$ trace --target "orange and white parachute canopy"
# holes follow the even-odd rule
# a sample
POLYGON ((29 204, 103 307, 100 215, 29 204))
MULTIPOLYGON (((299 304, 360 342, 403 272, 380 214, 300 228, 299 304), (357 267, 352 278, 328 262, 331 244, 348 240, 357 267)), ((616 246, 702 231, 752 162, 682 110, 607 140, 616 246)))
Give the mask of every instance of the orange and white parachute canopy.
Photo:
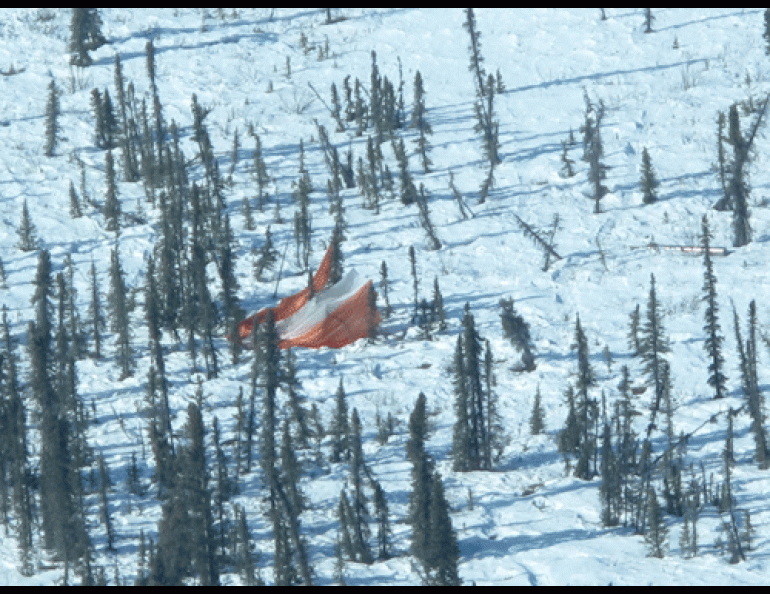
POLYGON ((380 318, 374 305, 372 281, 361 284, 361 279, 355 271, 351 271, 336 284, 314 296, 311 300, 292 316, 276 323, 281 348, 301 347, 314 348, 326 347, 340 348, 354 342, 359 339, 369 337, 380 322, 380 318))
POLYGON ((362 283, 360 276, 354 271, 349 272, 335 285, 326 287, 331 269, 333 251, 331 244, 312 281, 312 292, 309 286, 297 293, 281 300, 275 308, 264 309, 241 322, 238 327, 238 337, 243 343, 249 339, 255 322, 263 323, 268 311, 272 310, 280 342, 279 346, 284 349, 295 347, 318 348, 323 347, 340 348, 373 334, 381 320, 375 305, 376 296, 371 280, 362 283))

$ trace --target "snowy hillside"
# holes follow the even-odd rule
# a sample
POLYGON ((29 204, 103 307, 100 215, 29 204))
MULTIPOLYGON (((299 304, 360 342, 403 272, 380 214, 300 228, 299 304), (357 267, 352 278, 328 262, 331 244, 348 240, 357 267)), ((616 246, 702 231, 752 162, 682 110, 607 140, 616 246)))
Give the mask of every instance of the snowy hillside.
MULTIPOLYGON (((768 391, 770 259, 770 135, 761 124, 749 161, 751 243, 733 248, 733 212, 713 209, 723 194, 717 170, 717 117, 739 103, 744 133, 758 116, 747 108, 770 95, 770 60, 763 37, 764 9, 653 9, 653 32, 644 33, 644 9, 475 9, 485 70, 500 76, 504 89, 494 96, 501 159, 487 200, 478 200, 488 169, 478 131, 464 9, 338 9, 332 24, 321 9, 99 9, 107 44, 92 52, 92 66, 70 67, 70 8, 5 8, 0 16, 0 255, 6 279, 0 297, 19 348, 20 380, 26 390, 30 368, 27 339, 39 252, 18 249, 20 217, 25 200, 41 247, 49 251, 55 274, 71 259, 80 318, 87 318, 92 262, 106 299, 111 251, 118 246, 126 284, 138 301, 131 318, 134 373, 121 379, 115 333, 106 333, 103 357, 77 361, 77 393, 96 414, 87 434, 90 447, 105 458, 113 484, 109 496, 116 551, 108 551, 97 491, 86 493, 94 558, 111 584, 136 578, 140 530, 154 540, 161 515, 145 412, 150 353, 143 306, 147 264, 161 237, 160 208, 149 201, 143 181, 127 182, 115 150, 122 218, 118 237, 104 217, 106 151, 96 147, 92 90, 115 92, 115 58, 119 55, 124 79, 153 112, 145 47, 152 40, 163 121, 177 126, 191 181, 206 183, 193 132, 192 96, 208 112, 205 121, 223 179, 225 200, 236 243, 236 272, 243 309, 253 312, 305 287, 307 277, 295 254, 293 193, 300 176, 300 142, 313 191, 310 267, 318 266, 335 228, 326 188, 330 175, 319 139, 319 124, 342 156, 366 159, 368 131, 357 137, 353 123, 340 132, 330 112, 332 83, 342 95, 346 77, 369 88, 373 62, 397 89, 403 80, 404 118, 411 117, 415 73, 423 76, 432 168, 425 174, 417 151, 418 132, 405 126, 396 132, 405 144, 416 187, 423 185, 440 249, 432 249, 415 204, 405 206, 398 197, 398 167, 390 141, 382 143, 383 157, 394 177, 396 198, 386 193, 376 214, 357 187, 341 190, 345 215, 344 266, 379 284, 382 263, 387 264, 392 315, 383 321, 378 339, 338 349, 294 349, 301 392, 330 426, 339 382, 362 421, 366 463, 384 490, 391 514, 393 557, 371 563, 345 563, 344 578, 350 585, 421 584, 417 563, 409 554, 412 530, 406 522, 412 467, 406 456, 407 424, 419 393, 425 394, 432 424, 427 449, 441 472, 461 553, 459 573, 465 585, 768 584, 770 535, 770 471, 758 469, 745 401, 733 321, 733 305, 746 340, 749 304, 757 300, 759 388, 768 391), (597 382, 590 394, 612 414, 624 365, 635 387, 649 385, 642 361, 629 350, 629 319, 638 304, 644 316, 653 275, 668 340, 674 433, 688 434, 683 476, 718 485, 725 481, 723 455, 730 408, 744 410, 733 417, 732 497, 742 519, 747 511, 754 531, 742 561, 731 564, 723 531, 728 516, 707 501, 699 513, 697 555, 689 559, 679 542, 684 519, 667 513, 668 547, 663 559, 648 557, 649 545, 632 527, 603 525, 599 477, 581 481, 567 468, 557 442, 568 413, 564 395, 579 369, 573 342, 577 316, 585 332, 597 382), (493 471, 455 472, 450 458, 455 414, 451 365, 466 303, 494 356, 495 392, 508 441, 493 471), (707 215, 715 246, 728 248, 728 255, 714 257, 728 396, 716 401, 708 384, 702 256, 648 246, 699 246, 702 216, 707 215), (596 214, 581 140, 587 102, 605 109, 601 128, 607 191, 596 214), (419 296, 430 300, 438 279, 448 326, 425 341, 411 321, 415 296, 408 248, 414 247, 419 296), (517 372, 521 356, 502 332, 500 301, 509 297, 530 328, 535 350, 535 371, 517 372), (61 111, 56 151, 45 157, 46 108, 51 80, 58 86, 61 111), (284 263, 257 281, 252 269, 268 225, 284 263), (647 150, 659 182, 657 202, 644 205, 640 181, 643 149, 647 150), (254 163, 256 133, 270 179, 265 207, 258 210, 254 163), (130 495, 126 486, 131 456, 137 456, 146 495, 130 495), (531 435, 530 416, 538 390, 546 418, 544 434, 531 435), (376 419, 391 414, 399 423, 386 444, 378 443, 376 419), (563 145, 573 133, 574 176, 564 174, 563 145), (521 223, 554 243, 550 261, 521 223), (70 184, 79 194, 83 217, 71 217, 70 184), (255 228, 247 230, 243 202, 250 202, 255 228), (450 183, 462 194, 469 213, 464 217, 450 183)), ((239 390, 250 391, 251 356, 232 364, 223 326, 215 339, 221 369, 215 378, 193 370, 185 333, 162 335, 173 429, 180 436, 200 387, 210 458, 212 421, 216 417, 227 457, 232 457, 239 390)), ((349 487, 349 464, 329 462, 326 442, 319 462, 308 452, 301 487, 310 504, 300 519, 316 584, 334 584, 340 491, 349 487)), ((224 506, 245 508, 262 578, 271 585, 274 547, 261 472, 242 475, 239 492, 224 506)), ((0 583, 30 585, 59 583, 64 570, 49 560, 36 531, 35 575, 21 576, 14 516, 0 539, 0 583)), ((654 389, 634 395, 639 437, 647 430, 654 389)), ((40 456, 39 416, 27 393, 30 457, 40 456)), ((662 414, 652 438, 653 458, 666 448, 662 414)), ((208 268, 211 294, 219 300, 221 280, 212 261, 208 268)), ((233 569, 222 568, 222 584, 243 583, 233 569)))

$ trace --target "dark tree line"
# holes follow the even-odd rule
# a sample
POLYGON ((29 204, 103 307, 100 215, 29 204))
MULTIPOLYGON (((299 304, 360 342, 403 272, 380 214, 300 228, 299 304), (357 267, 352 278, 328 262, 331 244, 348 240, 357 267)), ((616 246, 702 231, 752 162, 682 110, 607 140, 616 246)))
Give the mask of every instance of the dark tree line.
POLYGON ((492 388, 494 381, 492 375, 492 355, 488 341, 484 346, 476 328, 474 317, 467 303, 462 321, 462 332, 458 335, 451 369, 455 398, 456 420, 453 431, 452 450, 453 468, 458 471, 491 470, 501 451, 503 442, 503 433, 497 407, 497 397, 492 388))
MULTIPOLYGON (((742 411, 747 413, 751 432, 755 441, 755 461, 760 468, 767 468, 768 451, 765 427, 764 399, 758 379, 756 306, 753 300, 749 306, 747 332, 744 337, 738 315, 733 307, 734 323, 744 404, 740 409, 717 414, 689 434, 678 433, 675 424, 669 357, 670 349, 664 326, 665 322, 654 276, 651 276, 646 313, 638 305, 631 317, 629 344, 646 380, 644 388, 634 387, 628 365, 623 367, 614 403, 588 395, 596 376, 590 362, 588 344, 579 317, 576 321, 574 346, 577 354, 577 372, 566 393, 567 419, 559 435, 559 448, 577 477, 585 479, 598 475, 601 480, 600 493, 603 523, 607 526, 625 525, 644 535, 650 557, 664 557, 668 550, 668 516, 680 519, 683 525, 680 538, 681 553, 688 557, 698 554, 698 519, 705 506, 712 505, 722 514, 724 539, 717 544, 729 553, 731 564, 743 561, 750 546, 750 518, 747 511, 737 509, 731 485, 732 469, 736 462, 733 453, 733 423, 742 411), (722 417, 726 423, 726 436, 723 454, 723 474, 721 482, 707 481, 704 472, 687 465, 685 456, 688 441, 701 427, 722 417), (646 429, 638 434, 634 428, 635 418, 647 414, 646 429), (644 414, 637 397, 648 393, 650 401, 644 414), (654 451, 654 443, 663 444, 659 451, 654 451)), ((701 233, 704 261, 703 303, 705 312, 704 343, 709 365, 705 383, 714 390, 714 398, 720 399, 727 395, 716 279, 711 258, 709 221, 704 216, 701 233)))

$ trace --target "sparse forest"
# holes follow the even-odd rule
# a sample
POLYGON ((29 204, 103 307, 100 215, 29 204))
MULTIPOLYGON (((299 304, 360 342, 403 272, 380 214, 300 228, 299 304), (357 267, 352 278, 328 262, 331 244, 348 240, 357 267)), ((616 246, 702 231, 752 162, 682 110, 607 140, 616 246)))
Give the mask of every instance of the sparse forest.
POLYGON ((6 233, 0 235, 0 499, 2 575, 8 585, 443 585, 764 584, 768 572, 770 459, 765 398, 770 329, 766 267, 770 221, 767 191, 770 9, 523 9, 15 8, 1 26, 0 210, 6 233), (303 290, 314 304, 351 272, 373 282, 364 298, 379 315, 359 340, 338 348, 286 348, 287 324, 270 307, 303 290), (313 276, 326 252, 333 254, 328 281, 318 289, 313 276), (258 310, 265 314, 241 337, 239 323, 258 310))

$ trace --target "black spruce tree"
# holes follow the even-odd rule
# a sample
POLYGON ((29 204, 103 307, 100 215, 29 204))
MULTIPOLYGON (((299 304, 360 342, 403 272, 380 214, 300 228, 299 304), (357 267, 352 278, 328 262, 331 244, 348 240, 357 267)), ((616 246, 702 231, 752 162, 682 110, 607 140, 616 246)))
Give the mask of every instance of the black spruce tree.
POLYGON ((429 513, 430 531, 427 547, 427 557, 425 565, 427 585, 455 587, 463 584, 459 576, 458 567, 461 554, 456 534, 453 528, 445 495, 443 481, 439 473, 434 471, 431 488, 431 504, 429 513))
POLYGON ((718 399, 725 395, 727 379, 723 373, 724 361, 722 354, 722 346, 723 340, 718 318, 718 307, 716 289, 717 280, 714 272, 710 246, 711 234, 708 223, 708 217, 704 215, 702 221, 701 241, 704 254, 704 293, 703 300, 706 304, 705 319, 705 325, 706 337, 705 346, 709 359, 708 376, 708 385, 714 389, 714 397, 718 399))
POLYGON ((69 49, 71 56, 70 63, 75 66, 84 67, 91 65, 93 61, 88 52, 95 50, 108 42, 101 32, 102 21, 97 8, 72 8, 69 49))

